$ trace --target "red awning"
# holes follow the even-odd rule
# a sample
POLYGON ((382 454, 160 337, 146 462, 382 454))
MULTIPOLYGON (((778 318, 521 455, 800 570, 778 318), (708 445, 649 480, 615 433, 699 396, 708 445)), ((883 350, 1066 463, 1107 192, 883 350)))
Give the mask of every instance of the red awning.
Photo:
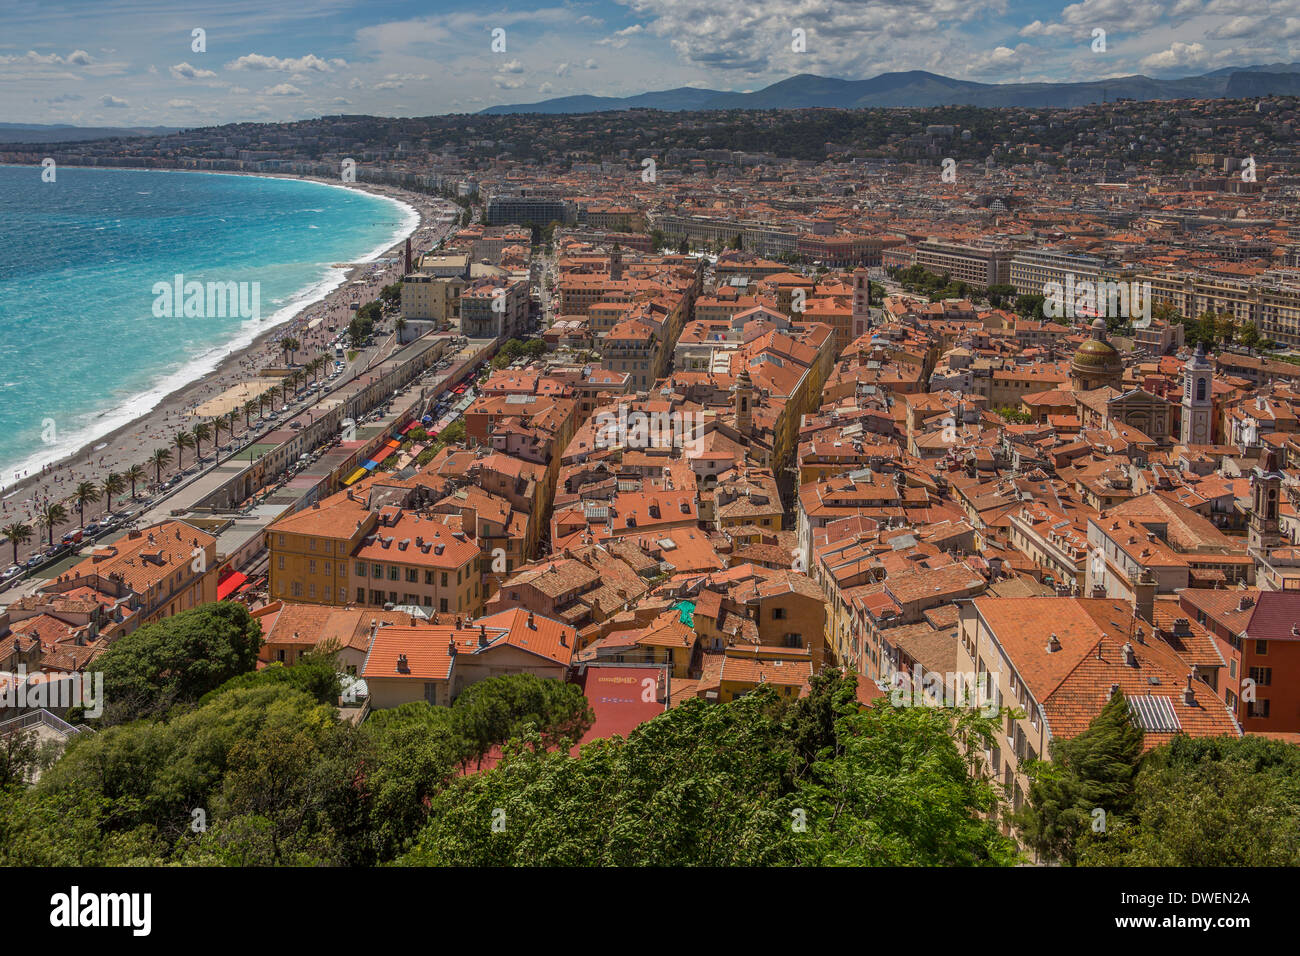
POLYGON ((234 572, 225 578, 219 581, 217 595, 217 600, 224 600, 238 589, 248 580, 246 575, 238 572, 234 572))

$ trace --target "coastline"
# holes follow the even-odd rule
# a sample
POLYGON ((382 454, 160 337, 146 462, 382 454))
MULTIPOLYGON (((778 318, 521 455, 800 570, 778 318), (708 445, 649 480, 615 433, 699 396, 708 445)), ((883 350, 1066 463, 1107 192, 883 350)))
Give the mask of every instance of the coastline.
MULTIPOLYGON (((387 185, 361 182, 344 184, 316 177, 281 174, 150 169, 154 172, 181 172, 302 180, 343 189, 358 189, 397 205, 407 216, 390 239, 347 264, 332 265, 329 273, 272 314, 255 334, 243 341, 238 335, 158 381, 151 389, 101 413, 121 421, 41 463, 38 456, 5 467, 4 477, 25 471, 23 478, 0 483, 0 525, 19 520, 33 526, 34 537, 22 551, 28 554, 46 545, 49 534, 33 520, 41 501, 66 501, 80 479, 101 482, 112 470, 120 473, 132 464, 145 465, 148 475, 137 487, 137 492, 155 483, 154 470, 147 462, 148 455, 157 447, 167 447, 174 459, 163 471, 164 480, 177 472, 175 449, 168 439, 176 431, 197 423, 192 411, 208 399, 234 385, 257 377, 259 368, 276 363, 273 342, 290 331, 304 344, 295 357, 299 363, 322 349, 321 341, 330 337, 325 315, 348 315, 347 304, 356 294, 353 282, 372 280, 363 294, 372 299, 381 286, 401 278, 400 259, 406 239, 415 240, 430 224, 436 198, 387 185), (114 413, 138 403, 144 408, 128 417, 114 413), (396 255, 400 260, 381 270, 377 262, 396 255), (310 330, 306 320, 317 314, 318 327, 310 330)), ((74 507, 67 507, 71 518, 55 531, 56 542, 61 529, 81 525, 74 507)), ((87 520, 105 510, 103 499, 87 508, 87 520)), ((186 450, 185 466, 193 464, 192 450, 186 450)), ((203 454, 212 453, 209 441, 203 454)), ((9 563, 0 557, 0 567, 9 563)))

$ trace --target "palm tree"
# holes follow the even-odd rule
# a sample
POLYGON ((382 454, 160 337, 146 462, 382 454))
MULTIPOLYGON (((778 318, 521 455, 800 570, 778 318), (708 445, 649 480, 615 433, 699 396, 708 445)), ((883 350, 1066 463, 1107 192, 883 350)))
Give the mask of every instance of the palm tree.
POLYGON ((256 408, 260 417, 261 408, 260 403, 254 399, 250 399, 244 403, 243 410, 245 418, 246 432, 251 430, 251 414, 256 408))
POLYGON ((226 427, 229 436, 233 442, 235 435, 235 430, 238 422, 239 414, 239 409, 232 409, 226 416, 226 427))
POLYGON ((27 543, 33 537, 33 529, 28 525, 21 522, 16 522, 3 527, 0 532, 13 546, 13 563, 18 564, 18 545, 27 543))
POLYGON ((282 396, 282 390, 280 386, 273 386, 265 392, 272 414, 275 412, 275 401, 282 396))
POLYGON ((112 499, 114 495, 119 495, 126 489, 126 480, 122 475, 111 471, 102 484, 102 489, 105 496, 105 513, 112 511, 112 499))
POLYGON ((201 442, 208 440, 211 436, 211 427, 206 423, 200 422, 193 427, 192 432, 194 443, 196 460, 201 459, 201 442))
POLYGON ((86 504, 97 502, 100 497, 100 492, 94 483, 90 481, 83 481, 78 484, 73 494, 73 498, 78 508, 80 524, 84 527, 84 509, 86 504))
POLYGON ((399 315, 394 322, 394 327, 397 334, 397 340, 399 344, 402 342, 402 333, 407 326, 407 322, 403 316, 399 315))
POLYGON ((178 453, 178 470, 183 470, 183 449, 196 445, 194 435, 183 430, 176 433, 173 441, 178 453))
POLYGON ((149 459, 150 463, 154 465, 156 470, 156 483, 161 485, 161 469, 171 461, 171 452, 165 448, 159 448, 154 451, 149 459))
POLYGON ((124 479, 130 483, 131 497, 133 500, 136 496, 136 484, 146 479, 147 473, 144 467, 138 463, 130 465, 123 475, 124 479))
POLYGON ((60 502, 51 502, 42 507, 36 522, 48 530, 48 538, 49 546, 53 547, 52 537, 54 528, 62 524, 68 516, 65 506, 60 502))
POLYGON ((318 381, 319 373, 324 367, 326 359, 322 356, 318 356, 309 363, 307 367, 313 376, 313 385, 318 381))
POLYGON ((286 356, 286 364, 292 364, 292 359, 293 355, 301 346, 300 342, 291 336, 287 336, 280 340, 281 347, 286 356))

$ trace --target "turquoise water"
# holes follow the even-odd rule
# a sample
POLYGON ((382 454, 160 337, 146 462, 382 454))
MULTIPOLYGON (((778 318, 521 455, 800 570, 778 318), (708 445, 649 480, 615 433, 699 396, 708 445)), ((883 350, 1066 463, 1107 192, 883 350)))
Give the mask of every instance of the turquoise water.
POLYGON ((342 283, 343 270, 331 266, 378 257, 416 224, 410 207, 355 190, 296 180, 177 172, 59 168, 55 183, 42 182, 40 168, 0 166, 0 447, 0 485, 11 484, 16 470, 29 470, 66 455, 154 407, 163 396, 215 367, 223 357, 342 283), (261 321, 246 321, 238 315, 195 317, 157 317, 155 283, 174 284, 177 273, 187 281, 251 283, 259 284, 261 321))

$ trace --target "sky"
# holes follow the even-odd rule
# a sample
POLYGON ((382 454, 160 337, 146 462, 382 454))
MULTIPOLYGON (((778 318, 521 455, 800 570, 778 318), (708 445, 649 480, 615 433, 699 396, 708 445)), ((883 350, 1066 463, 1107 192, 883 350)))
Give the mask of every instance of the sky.
POLYGON ((4 0, 0 5, 0 122, 192 127, 243 121, 285 121, 339 113, 405 116, 476 112, 490 105, 531 102, 573 94, 616 96, 686 86, 746 92, 802 72, 860 80, 884 72, 919 69, 980 82, 1082 81, 1141 73, 1161 77, 1192 75, 1228 67, 1300 60, 1300 0, 1093 0, 1064 4, 1057 0, 769 0, 757 3, 710 0, 421 0, 77 0, 4 0))

